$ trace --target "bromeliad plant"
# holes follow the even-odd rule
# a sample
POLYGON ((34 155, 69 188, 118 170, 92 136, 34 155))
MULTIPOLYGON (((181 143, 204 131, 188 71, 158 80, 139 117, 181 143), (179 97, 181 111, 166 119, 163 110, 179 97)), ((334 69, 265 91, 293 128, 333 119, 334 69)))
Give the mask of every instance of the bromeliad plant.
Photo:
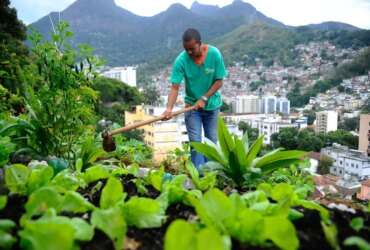
POLYGON ((293 150, 289 151, 284 151, 280 148, 270 152, 261 157, 257 157, 261 150, 263 143, 263 136, 261 136, 251 145, 249 145, 248 137, 245 133, 241 140, 236 136, 230 134, 221 117, 218 122, 218 134, 219 146, 209 140, 205 139, 205 143, 195 142, 190 143, 194 148, 194 149, 206 156, 209 160, 213 162, 208 165, 213 168, 217 169, 226 177, 232 180, 236 187, 255 186, 261 178, 282 167, 286 167, 299 162, 306 152, 293 150))

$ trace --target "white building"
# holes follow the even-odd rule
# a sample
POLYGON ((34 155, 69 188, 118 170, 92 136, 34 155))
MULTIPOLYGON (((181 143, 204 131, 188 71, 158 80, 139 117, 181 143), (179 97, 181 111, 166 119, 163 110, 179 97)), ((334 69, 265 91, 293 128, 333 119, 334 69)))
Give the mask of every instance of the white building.
POLYGON ((125 83, 129 85, 130 86, 135 87, 137 86, 136 71, 136 67, 114 67, 116 68, 111 68, 111 69, 102 73, 105 77, 116 79, 125 83))
POLYGON ((335 111, 322 111, 316 113, 316 123, 315 132, 318 133, 327 133, 331 131, 336 131, 338 126, 338 113, 335 111))
POLYGON ((237 96, 233 102, 232 103, 232 111, 235 113, 260 113, 261 111, 261 101, 259 97, 258 96, 250 95, 247 95, 243 96, 237 96))
POLYGON ((344 146, 334 143, 331 147, 323 148, 320 153, 326 155, 333 159, 333 165, 330 169, 330 172, 335 175, 343 177, 348 176, 357 178, 359 180, 365 180, 370 178, 370 159, 364 152, 356 150, 349 149, 348 147, 344 146))
POLYGON ((277 100, 276 111, 284 114, 285 115, 289 115, 290 113, 290 101, 286 98, 278 98, 277 100))
POLYGON ((291 119, 282 119, 280 115, 253 114, 249 115, 239 116, 225 116, 226 120, 231 121, 238 122, 243 121, 250 125, 253 128, 257 128, 259 132, 259 135, 264 135, 264 144, 271 144, 271 138, 272 134, 277 133, 283 128, 294 127, 296 126, 291 123, 291 119))
POLYGON ((277 109, 277 97, 275 96, 264 96, 262 99, 262 113, 267 114, 272 114, 276 113, 277 109))

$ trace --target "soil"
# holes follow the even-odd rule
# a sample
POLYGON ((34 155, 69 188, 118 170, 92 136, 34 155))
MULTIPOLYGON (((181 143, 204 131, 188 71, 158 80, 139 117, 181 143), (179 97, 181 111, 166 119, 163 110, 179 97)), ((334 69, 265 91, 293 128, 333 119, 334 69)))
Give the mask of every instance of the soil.
MULTIPOLYGON (((166 223, 160 228, 146 229, 140 229, 133 227, 128 228, 125 241, 125 250, 159 250, 163 249, 164 239, 165 233, 169 225, 176 219, 194 220, 196 216, 195 212, 193 208, 180 203, 171 205, 166 211, 167 219, 166 223)), ((320 249, 331 249, 331 248, 325 237, 321 224, 321 220, 318 211, 296 208, 305 216, 292 222, 296 228, 298 237, 300 241, 300 249, 305 250, 320 249)), ((355 249, 357 248, 343 246, 343 241, 350 236, 359 236, 370 242, 370 213, 359 211, 355 214, 334 209, 330 209, 331 219, 337 226, 341 249, 355 249), (350 227, 351 220, 356 217, 362 217, 364 220, 365 228, 358 232, 350 227)), ((19 228, 19 219, 25 211, 24 206, 28 198, 11 194, 8 198, 7 206, 0 212, 0 219, 10 219, 17 223, 17 228, 12 232, 15 237, 19 228)), ((113 242, 102 232, 96 228, 92 241, 88 242, 80 242, 81 250, 114 250, 113 242)), ((122 178, 122 182, 124 186, 124 190, 128 195, 127 199, 134 196, 142 196, 154 198, 159 197, 159 192, 151 186, 146 186, 147 194, 141 195, 138 191, 134 181, 134 177, 129 175, 122 178)), ((98 182, 91 184, 85 189, 78 190, 91 202, 97 206, 99 205, 101 190, 91 195, 91 191, 98 182)), ((232 250, 255 250, 266 249, 271 250, 276 248, 272 246, 264 248, 244 245, 234 240, 232 250)), ((81 216, 83 215, 62 214, 66 216, 81 216)), ((20 246, 16 245, 12 250, 18 250, 20 246)), ((106 181, 102 181, 103 186, 106 181)))

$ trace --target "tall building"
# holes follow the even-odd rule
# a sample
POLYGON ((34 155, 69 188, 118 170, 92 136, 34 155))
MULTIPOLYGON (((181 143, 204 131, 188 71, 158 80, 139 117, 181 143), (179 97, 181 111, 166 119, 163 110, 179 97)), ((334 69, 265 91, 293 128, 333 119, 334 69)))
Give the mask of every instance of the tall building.
POLYGON ((277 97, 275 96, 266 96, 262 98, 262 113, 267 114, 271 114, 276 113, 277 109, 277 97))
POLYGON ((338 113, 335 111, 322 111, 316 113, 316 123, 315 132, 318 133, 327 133, 331 131, 336 131, 338 126, 338 113))
POLYGON ((290 101, 286 98, 279 98, 277 99, 276 112, 279 112, 285 115, 289 115, 290 113, 290 101))
POLYGON ((261 101, 259 97, 258 96, 250 95, 246 95, 244 96, 237 96, 232 105, 233 111, 235 113, 260 113, 261 111, 261 101))
POLYGON ((360 122, 359 141, 359 150, 365 152, 370 156, 370 115, 368 114, 364 114, 360 116, 360 122))
POLYGON ((105 77, 116 79, 125 83, 129 85, 130 86, 135 87, 137 86, 136 73, 136 68, 134 67, 114 67, 116 68, 111 68, 111 69, 102 73, 105 77))

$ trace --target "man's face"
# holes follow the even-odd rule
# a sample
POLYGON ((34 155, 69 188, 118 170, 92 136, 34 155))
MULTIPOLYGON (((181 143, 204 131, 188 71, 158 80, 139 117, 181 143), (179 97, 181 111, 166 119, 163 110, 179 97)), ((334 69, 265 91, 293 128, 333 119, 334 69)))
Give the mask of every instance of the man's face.
POLYGON ((193 39, 187 42, 183 42, 183 46, 188 55, 193 58, 197 58, 197 57, 201 56, 201 43, 196 41, 196 40, 193 39))

